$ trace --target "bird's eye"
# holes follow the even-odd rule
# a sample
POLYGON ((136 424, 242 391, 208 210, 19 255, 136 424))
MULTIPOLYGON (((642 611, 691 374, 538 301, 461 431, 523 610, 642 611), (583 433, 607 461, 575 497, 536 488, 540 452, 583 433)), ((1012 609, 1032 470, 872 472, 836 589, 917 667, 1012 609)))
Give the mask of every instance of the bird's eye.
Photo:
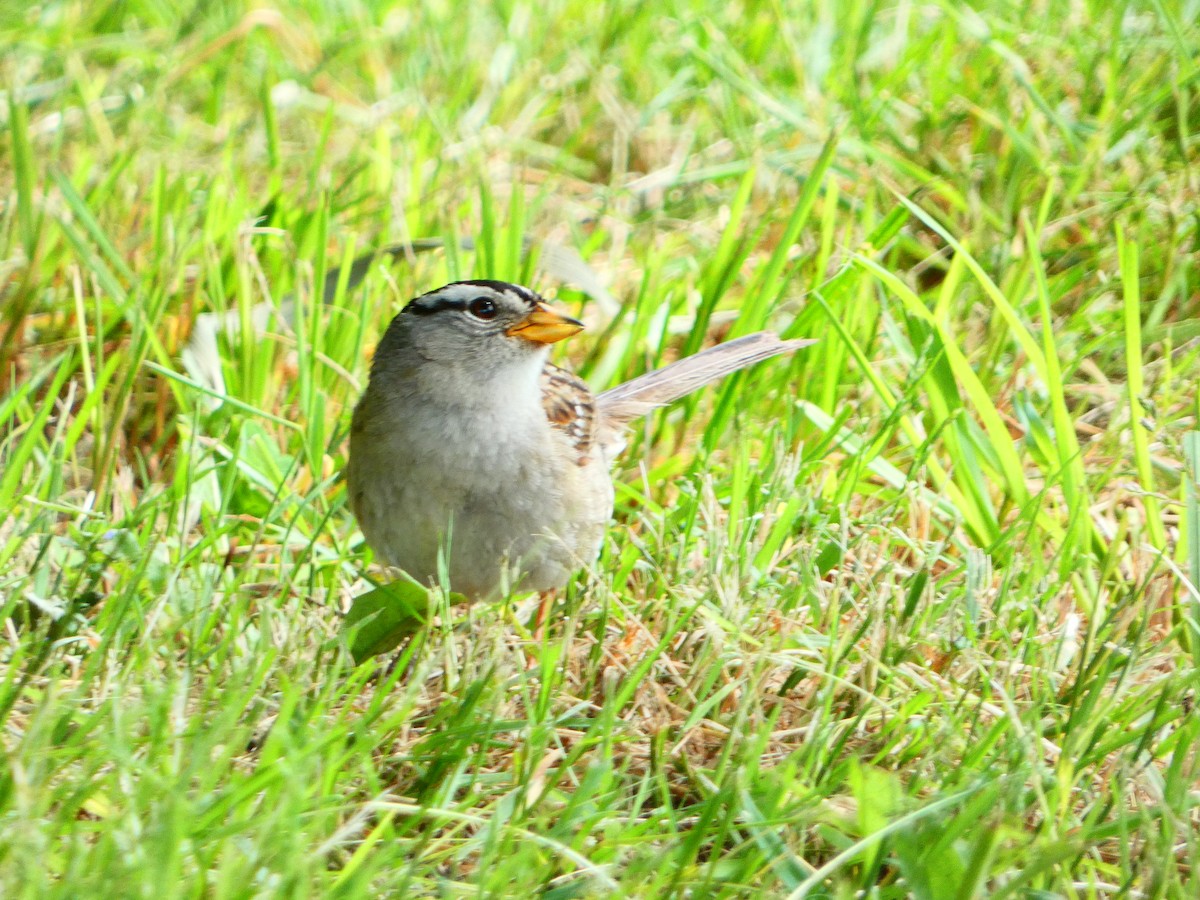
POLYGON ((477 318, 483 320, 490 320, 495 318, 498 312, 495 302, 489 298, 485 297, 478 297, 471 301, 468 306, 468 311, 477 318))

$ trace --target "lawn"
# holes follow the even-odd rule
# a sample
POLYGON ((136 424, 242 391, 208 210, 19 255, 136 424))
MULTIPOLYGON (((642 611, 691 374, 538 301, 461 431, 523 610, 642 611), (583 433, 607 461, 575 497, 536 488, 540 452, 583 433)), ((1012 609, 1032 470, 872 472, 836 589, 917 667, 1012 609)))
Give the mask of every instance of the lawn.
POLYGON ((1200 5, 1172 0, 935 0, 703 3, 455 2, 50 0, 0 5, 0 227, 0 895, 7 897, 1150 897, 1195 898, 1200 851, 1200 399, 1200 5), (588 324, 555 355, 599 389, 726 338, 765 327, 820 343, 732 378, 639 423, 617 468, 617 511, 599 561, 576 577, 539 640, 528 596, 470 606, 433 594, 437 614, 400 650, 357 662, 345 612, 383 579, 349 512, 341 479, 349 417, 382 329, 409 297, 467 276, 527 282, 588 324))

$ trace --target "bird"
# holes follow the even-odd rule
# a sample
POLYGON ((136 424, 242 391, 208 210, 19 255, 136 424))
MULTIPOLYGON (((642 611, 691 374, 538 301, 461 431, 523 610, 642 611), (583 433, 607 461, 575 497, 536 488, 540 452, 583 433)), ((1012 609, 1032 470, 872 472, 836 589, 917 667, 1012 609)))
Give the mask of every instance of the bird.
POLYGON ((549 361, 551 346, 584 330, 583 323, 560 311, 529 287, 483 278, 452 283, 412 299, 391 321, 375 350, 366 387, 352 414, 346 477, 349 504, 376 559, 401 570, 426 586, 443 585, 473 601, 515 592, 536 592, 542 597, 536 621, 539 633, 558 590, 597 558, 614 508, 612 465, 624 445, 624 427, 641 416, 739 369, 815 342, 802 339, 784 340, 771 332, 759 332, 716 345, 596 395, 579 377, 549 361))

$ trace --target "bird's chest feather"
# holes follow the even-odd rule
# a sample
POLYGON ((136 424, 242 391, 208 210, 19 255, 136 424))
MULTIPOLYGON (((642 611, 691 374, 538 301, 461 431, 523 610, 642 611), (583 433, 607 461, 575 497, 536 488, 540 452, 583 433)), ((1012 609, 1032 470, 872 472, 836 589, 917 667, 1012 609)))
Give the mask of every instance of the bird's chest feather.
POLYGON ((560 512, 559 490, 565 474, 555 471, 556 459, 552 444, 555 438, 539 402, 509 398, 501 402, 484 398, 439 410, 437 401, 415 394, 393 411, 395 426, 383 439, 385 453, 396 468, 394 482, 406 505, 422 512, 421 518, 439 524, 450 518, 459 520, 491 518, 521 529, 560 512))

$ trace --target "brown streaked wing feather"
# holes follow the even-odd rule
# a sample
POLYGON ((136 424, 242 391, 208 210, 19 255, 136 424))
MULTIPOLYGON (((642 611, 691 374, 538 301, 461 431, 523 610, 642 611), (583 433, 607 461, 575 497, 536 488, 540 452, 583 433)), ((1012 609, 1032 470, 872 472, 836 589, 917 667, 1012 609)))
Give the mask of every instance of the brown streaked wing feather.
POLYGON ((596 422, 596 408, 593 395, 587 384, 570 372, 547 362, 541 375, 542 398, 547 417, 552 426, 561 431, 569 438, 577 453, 577 461, 582 465, 587 461, 595 438, 596 422))

